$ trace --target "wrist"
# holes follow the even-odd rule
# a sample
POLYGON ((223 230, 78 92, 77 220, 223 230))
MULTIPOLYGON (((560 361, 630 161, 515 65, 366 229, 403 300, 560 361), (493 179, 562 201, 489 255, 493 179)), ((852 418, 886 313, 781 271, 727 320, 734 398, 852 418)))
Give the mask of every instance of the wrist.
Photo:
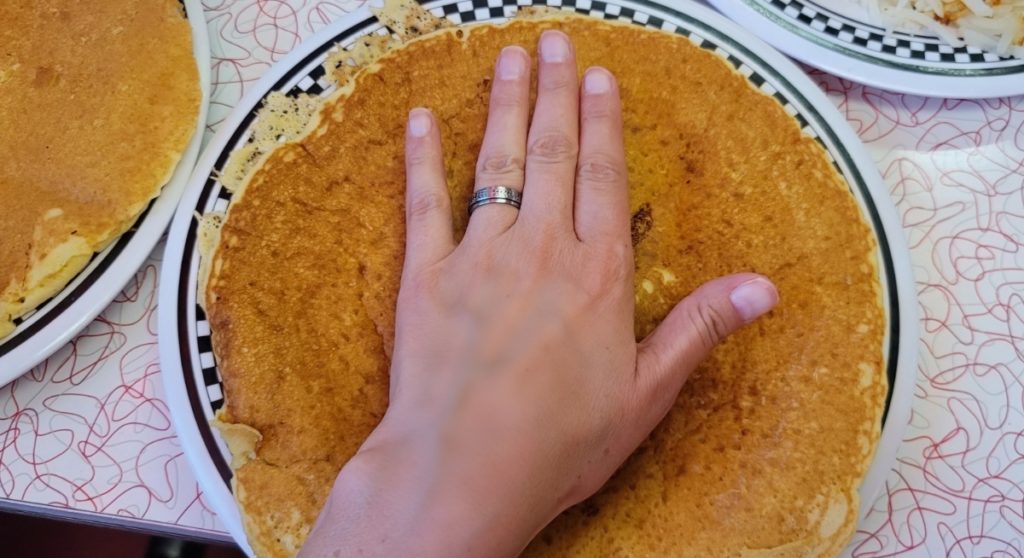
POLYGON ((528 490, 517 489, 518 479, 495 478, 496 471, 480 470, 479 463, 468 462, 419 436, 387 436, 379 429, 344 467, 337 479, 315 531, 318 538, 325 536, 337 544, 340 540, 354 554, 359 551, 371 555, 458 556, 515 556, 561 510, 537 508, 547 507, 546 503, 531 501, 528 490))

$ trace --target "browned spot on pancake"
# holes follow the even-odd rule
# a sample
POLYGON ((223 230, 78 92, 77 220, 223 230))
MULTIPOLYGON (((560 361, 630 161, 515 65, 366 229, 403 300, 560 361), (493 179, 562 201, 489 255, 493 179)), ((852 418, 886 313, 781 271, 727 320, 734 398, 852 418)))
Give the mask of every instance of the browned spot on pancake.
POLYGON ((650 203, 643 203, 633 214, 631 220, 631 238, 634 248, 641 243, 653 226, 653 218, 650 203))

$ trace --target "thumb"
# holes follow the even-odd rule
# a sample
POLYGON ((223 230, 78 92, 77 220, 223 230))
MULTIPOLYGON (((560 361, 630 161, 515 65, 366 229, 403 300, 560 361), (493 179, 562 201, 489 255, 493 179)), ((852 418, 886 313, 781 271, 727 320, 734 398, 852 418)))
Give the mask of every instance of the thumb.
POLYGON ((711 351, 730 334, 769 311, 777 304, 779 296, 774 285, 765 277, 751 273, 741 273, 712 280, 704 284, 676 305, 658 327, 638 345, 637 374, 642 392, 650 395, 654 400, 648 399, 648 409, 653 413, 651 429, 661 420, 671 407, 688 376, 711 351))

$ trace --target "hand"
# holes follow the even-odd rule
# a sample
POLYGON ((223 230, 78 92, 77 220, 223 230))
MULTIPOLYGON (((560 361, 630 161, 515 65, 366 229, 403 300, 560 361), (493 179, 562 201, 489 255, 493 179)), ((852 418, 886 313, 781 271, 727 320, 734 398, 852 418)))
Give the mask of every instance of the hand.
POLYGON ((390 404, 384 419, 341 473, 304 551, 307 555, 442 556, 507 556, 517 554, 554 516, 596 492, 669 411, 689 373, 722 338, 773 307, 778 297, 772 284, 758 275, 742 274, 711 281, 682 301, 650 336, 638 344, 634 337, 633 255, 619 91, 614 77, 602 67, 587 70, 580 88, 573 47, 564 33, 549 31, 541 37, 538 94, 533 119, 529 125, 530 56, 520 47, 505 48, 498 59, 491 94, 489 120, 478 163, 477 185, 523 188, 522 210, 505 205, 486 205, 472 214, 465 237, 456 245, 437 123, 425 108, 411 111, 407 129, 407 246, 397 313, 390 404))

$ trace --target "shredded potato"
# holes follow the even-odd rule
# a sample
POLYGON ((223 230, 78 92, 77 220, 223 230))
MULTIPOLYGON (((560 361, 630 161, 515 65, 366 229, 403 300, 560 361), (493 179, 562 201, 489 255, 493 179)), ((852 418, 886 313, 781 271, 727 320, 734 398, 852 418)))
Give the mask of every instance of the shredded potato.
POLYGON ((858 0, 875 17, 889 27, 929 32, 956 46, 970 45, 1006 56, 1024 58, 1024 0, 858 0))

